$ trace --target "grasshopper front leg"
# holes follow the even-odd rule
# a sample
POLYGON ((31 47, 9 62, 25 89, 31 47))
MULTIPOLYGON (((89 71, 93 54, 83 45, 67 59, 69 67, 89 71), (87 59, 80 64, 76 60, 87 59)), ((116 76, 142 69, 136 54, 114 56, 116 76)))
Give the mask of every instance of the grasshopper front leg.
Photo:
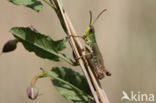
POLYGON ((77 60, 84 57, 88 57, 92 55, 92 51, 88 52, 89 51, 84 48, 82 51, 86 53, 82 55, 78 58, 75 58, 75 56, 73 57, 77 60))
POLYGON ((71 37, 76 37, 81 38, 86 41, 86 36, 84 35, 71 35, 67 36, 70 38, 71 37))

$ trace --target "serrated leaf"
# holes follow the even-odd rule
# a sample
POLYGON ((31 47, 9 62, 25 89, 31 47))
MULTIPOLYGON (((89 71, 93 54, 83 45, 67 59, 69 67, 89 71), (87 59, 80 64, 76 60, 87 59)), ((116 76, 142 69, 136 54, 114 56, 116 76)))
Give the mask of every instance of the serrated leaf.
POLYGON ((22 5, 30 8, 38 12, 42 10, 43 6, 41 2, 39 1, 41 0, 9 0, 7 1, 11 2, 16 5, 22 5))
POLYGON ((56 61, 58 61, 60 56, 64 56, 59 53, 59 51, 60 51, 66 48, 65 44, 67 40, 66 38, 65 38, 61 40, 55 41, 48 36, 45 35, 38 32, 32 31, 30 28, 26 27, 27 28, 21 27, 15 27, 13 28, 12 28, 10 32, 21 42, 28 51, 33 52, 31 51, 35 52, 36 55, 40 57, 56 61))
POLYGON ((73 101, 75 103, 90 103, 91 100, 93 100, 93 98, 90 91, 89 87, 86 80, 82 75, 77 72, 76 72, 69 68, 63 67, 57 67, 53 68, 51 73, 50 74, 52 78, 52 82, 56 88, 60 93, 63 96, 67 99, 73 101))

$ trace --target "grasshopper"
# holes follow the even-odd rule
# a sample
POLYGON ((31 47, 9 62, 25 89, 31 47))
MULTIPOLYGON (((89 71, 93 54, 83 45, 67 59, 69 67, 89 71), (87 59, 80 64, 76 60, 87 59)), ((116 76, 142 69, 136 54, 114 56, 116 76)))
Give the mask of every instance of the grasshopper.
POLYGON ((111 76, 111 73, 107 71, 104 65, 104 63, 102 55, 96 41, 95 32, 94 26, 93 25, 100 16, 102 13, 106 11, 106 9, 105 9, 100 13, 99 14, 93 22, 92 24, 92 13, 90 10, 90 23, 88 27, 86 29, 83 36, 76 36, 78 37, 82 37, 85 41, 86 43, 85 48, 84 50, 86 55, 81 55, 86 57, 88 62, 92 69, 92 70, 97 78, 100 79, 102 79, 105 75, 106 74, 107 76, 111 76))

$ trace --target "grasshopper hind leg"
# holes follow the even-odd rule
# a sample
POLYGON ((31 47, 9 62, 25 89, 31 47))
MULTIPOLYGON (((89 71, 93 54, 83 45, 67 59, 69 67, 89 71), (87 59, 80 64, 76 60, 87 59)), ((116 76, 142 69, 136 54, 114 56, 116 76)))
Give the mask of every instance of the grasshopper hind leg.
POLYGON ((93 70, 95 71, 95 75, 96 75, 98 79, 101 79, 105 77, 105 74, 107 76, 111 76, 111 73, 109 71, 108 72, 104 66, 103 69, 104 70, 97 69, 93 70))
POLYGON ((105 77, 105 73, 98 70, 94 68, 91 70, 95 71, 93 72, 97 78, 101 80, 102 79, 105 77))
POLYGON ((105 73, 107 76, 111 76, 111 73, 109 71, 105 71, 103 72, 95 70, 95 74, 97 78, 101 80, 102 79, 105 77, 105 73))
POLYGON ((112 74, 104 67, 103 66, 103 71, 107 76, 111 76, 112 74))
POLYGON ((97 78, 101 80, 102 79, 105 77, 104 73, 98 73, 97 76, 97 78))
POLYGON ((111 76, 112 75, 104 66, 104 71, 107 76, 111 76))

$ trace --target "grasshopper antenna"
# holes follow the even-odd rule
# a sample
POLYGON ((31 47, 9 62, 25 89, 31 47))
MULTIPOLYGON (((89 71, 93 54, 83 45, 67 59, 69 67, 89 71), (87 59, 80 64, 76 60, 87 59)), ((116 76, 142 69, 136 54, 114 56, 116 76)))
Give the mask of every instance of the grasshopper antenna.
POLYGON ((89 25, 93 24, 92 23, 92 11, 89 11, 90 16, 90 20, 89 25))
POLYGON ((95 23, 99 18, 107 9, 105 9, 101 11, 95 19, 94 18, 93 24, 95 24, 95 23))

